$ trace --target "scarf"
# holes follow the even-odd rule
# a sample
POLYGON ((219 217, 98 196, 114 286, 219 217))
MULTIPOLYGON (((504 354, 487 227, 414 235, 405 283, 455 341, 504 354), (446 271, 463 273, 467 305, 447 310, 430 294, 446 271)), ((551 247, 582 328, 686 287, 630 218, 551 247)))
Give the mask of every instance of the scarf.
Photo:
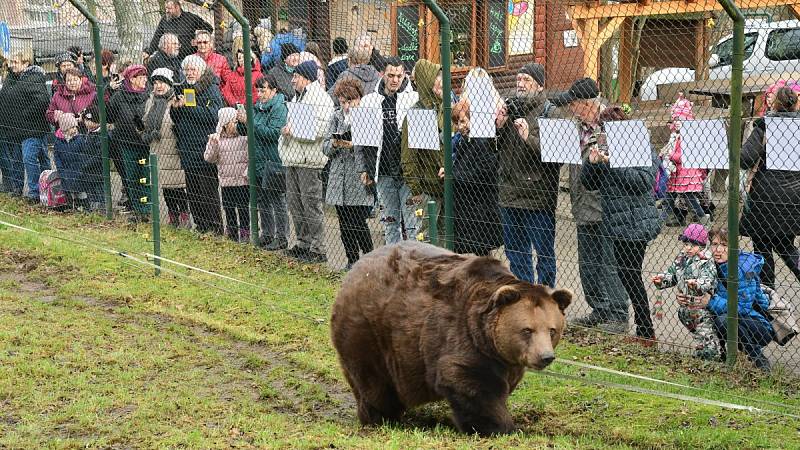
POLYGON ((151 109, 145 114, 144 123, 145 128, 142 137, 143 141, 148 144, 158 139, 160 135, 164 116, 167 112, 169 104, 174 95, 174 91, 171 87, 165 94, 161 95, 153 94, 151 109))

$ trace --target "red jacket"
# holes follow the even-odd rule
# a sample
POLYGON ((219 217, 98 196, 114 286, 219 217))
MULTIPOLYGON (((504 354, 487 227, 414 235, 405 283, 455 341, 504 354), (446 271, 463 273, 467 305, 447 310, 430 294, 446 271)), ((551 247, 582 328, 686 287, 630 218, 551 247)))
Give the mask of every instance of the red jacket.
MULTIPOLYGON (((228 72, 223 82, 222 94, 227 105, 233 107, 238 103, 245 104, 245 89, 244 66, 240 66, 235 69, 228 72)), ((255 92, 256 87, 255 84, 258 78, 262 75, 259 60, 253 59, 252 75, 253 103, 256 103, 257 96, 255 92)))
POLYGON ((51 100, 46 113, 47 120, 52 124, 57 125, 57 121, 55 118, 55 111, 59 110, 66 113, 71 113, 77 117, 88 107, 96 101, 96 92, 95 85, 90 82, 85 76, 77 93, 73 93, 67 90, 66 84, 59 84, 51 100))
POLYGON ((198 52, 196 55, 204 59, 207 65, 214 73, 220 80, 224 80, 227 74, 231 70, 227 60, 224 56, 218 53, 211 52, 205 57, 198 52))

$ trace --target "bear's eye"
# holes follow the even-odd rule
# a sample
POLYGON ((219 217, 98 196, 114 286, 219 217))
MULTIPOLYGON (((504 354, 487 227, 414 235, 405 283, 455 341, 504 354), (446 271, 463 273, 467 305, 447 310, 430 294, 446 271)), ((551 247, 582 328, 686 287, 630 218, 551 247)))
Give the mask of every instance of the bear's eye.
POLYGON ((556 329, 554 328, 550 328, 550 334, 551 340, 555 338, 556 334, 556 329))
POLYGON ((533 330, 529 328, 524 328, 521 332, 524 337, 528 338, 533 335, 533 330))

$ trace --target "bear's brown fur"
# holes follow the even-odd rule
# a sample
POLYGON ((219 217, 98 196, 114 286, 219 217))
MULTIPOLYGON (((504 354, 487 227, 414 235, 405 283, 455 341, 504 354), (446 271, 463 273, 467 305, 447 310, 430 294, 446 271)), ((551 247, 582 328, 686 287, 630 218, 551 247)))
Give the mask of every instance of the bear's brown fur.
POLYGON ((496 259, 457 254, 430 245, 407 241, 396 245, 385 246, 367 255, 356 264, 345 278, 333 308, 331 333, 344 373, 357 401, 359 418, 362 424, 377 424, 398 419, 405 409, 445 398, 452 408, 455 424, 462 432, 488 434, 511 432, 515 426, 505 403, 527 368, 542 369, 551 363, 564 326, 564 311, 572 299, 571 291, 550 289, 519 280, 496 259))

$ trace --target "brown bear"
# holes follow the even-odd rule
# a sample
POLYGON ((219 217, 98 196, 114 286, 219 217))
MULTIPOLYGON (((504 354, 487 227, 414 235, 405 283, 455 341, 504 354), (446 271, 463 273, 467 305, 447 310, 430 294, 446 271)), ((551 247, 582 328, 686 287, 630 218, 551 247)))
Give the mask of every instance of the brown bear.
POLYGON ((343 371, 356 399, 358 419, 365 425, 397 420, 406 409, 445 398, 451 406, 456 426, 463 432, 485 435, 510 432, 515 428, 506 403, 527 368, 542 369, 551 363, 564 326, 564 312, 574 296, 567 290, 553 290, 518 279, 495 258, 458 254, 427 244, 407 241, 400 244, 385 246, 363 257, 345 277, 332 310, 331 334, 343 371))

